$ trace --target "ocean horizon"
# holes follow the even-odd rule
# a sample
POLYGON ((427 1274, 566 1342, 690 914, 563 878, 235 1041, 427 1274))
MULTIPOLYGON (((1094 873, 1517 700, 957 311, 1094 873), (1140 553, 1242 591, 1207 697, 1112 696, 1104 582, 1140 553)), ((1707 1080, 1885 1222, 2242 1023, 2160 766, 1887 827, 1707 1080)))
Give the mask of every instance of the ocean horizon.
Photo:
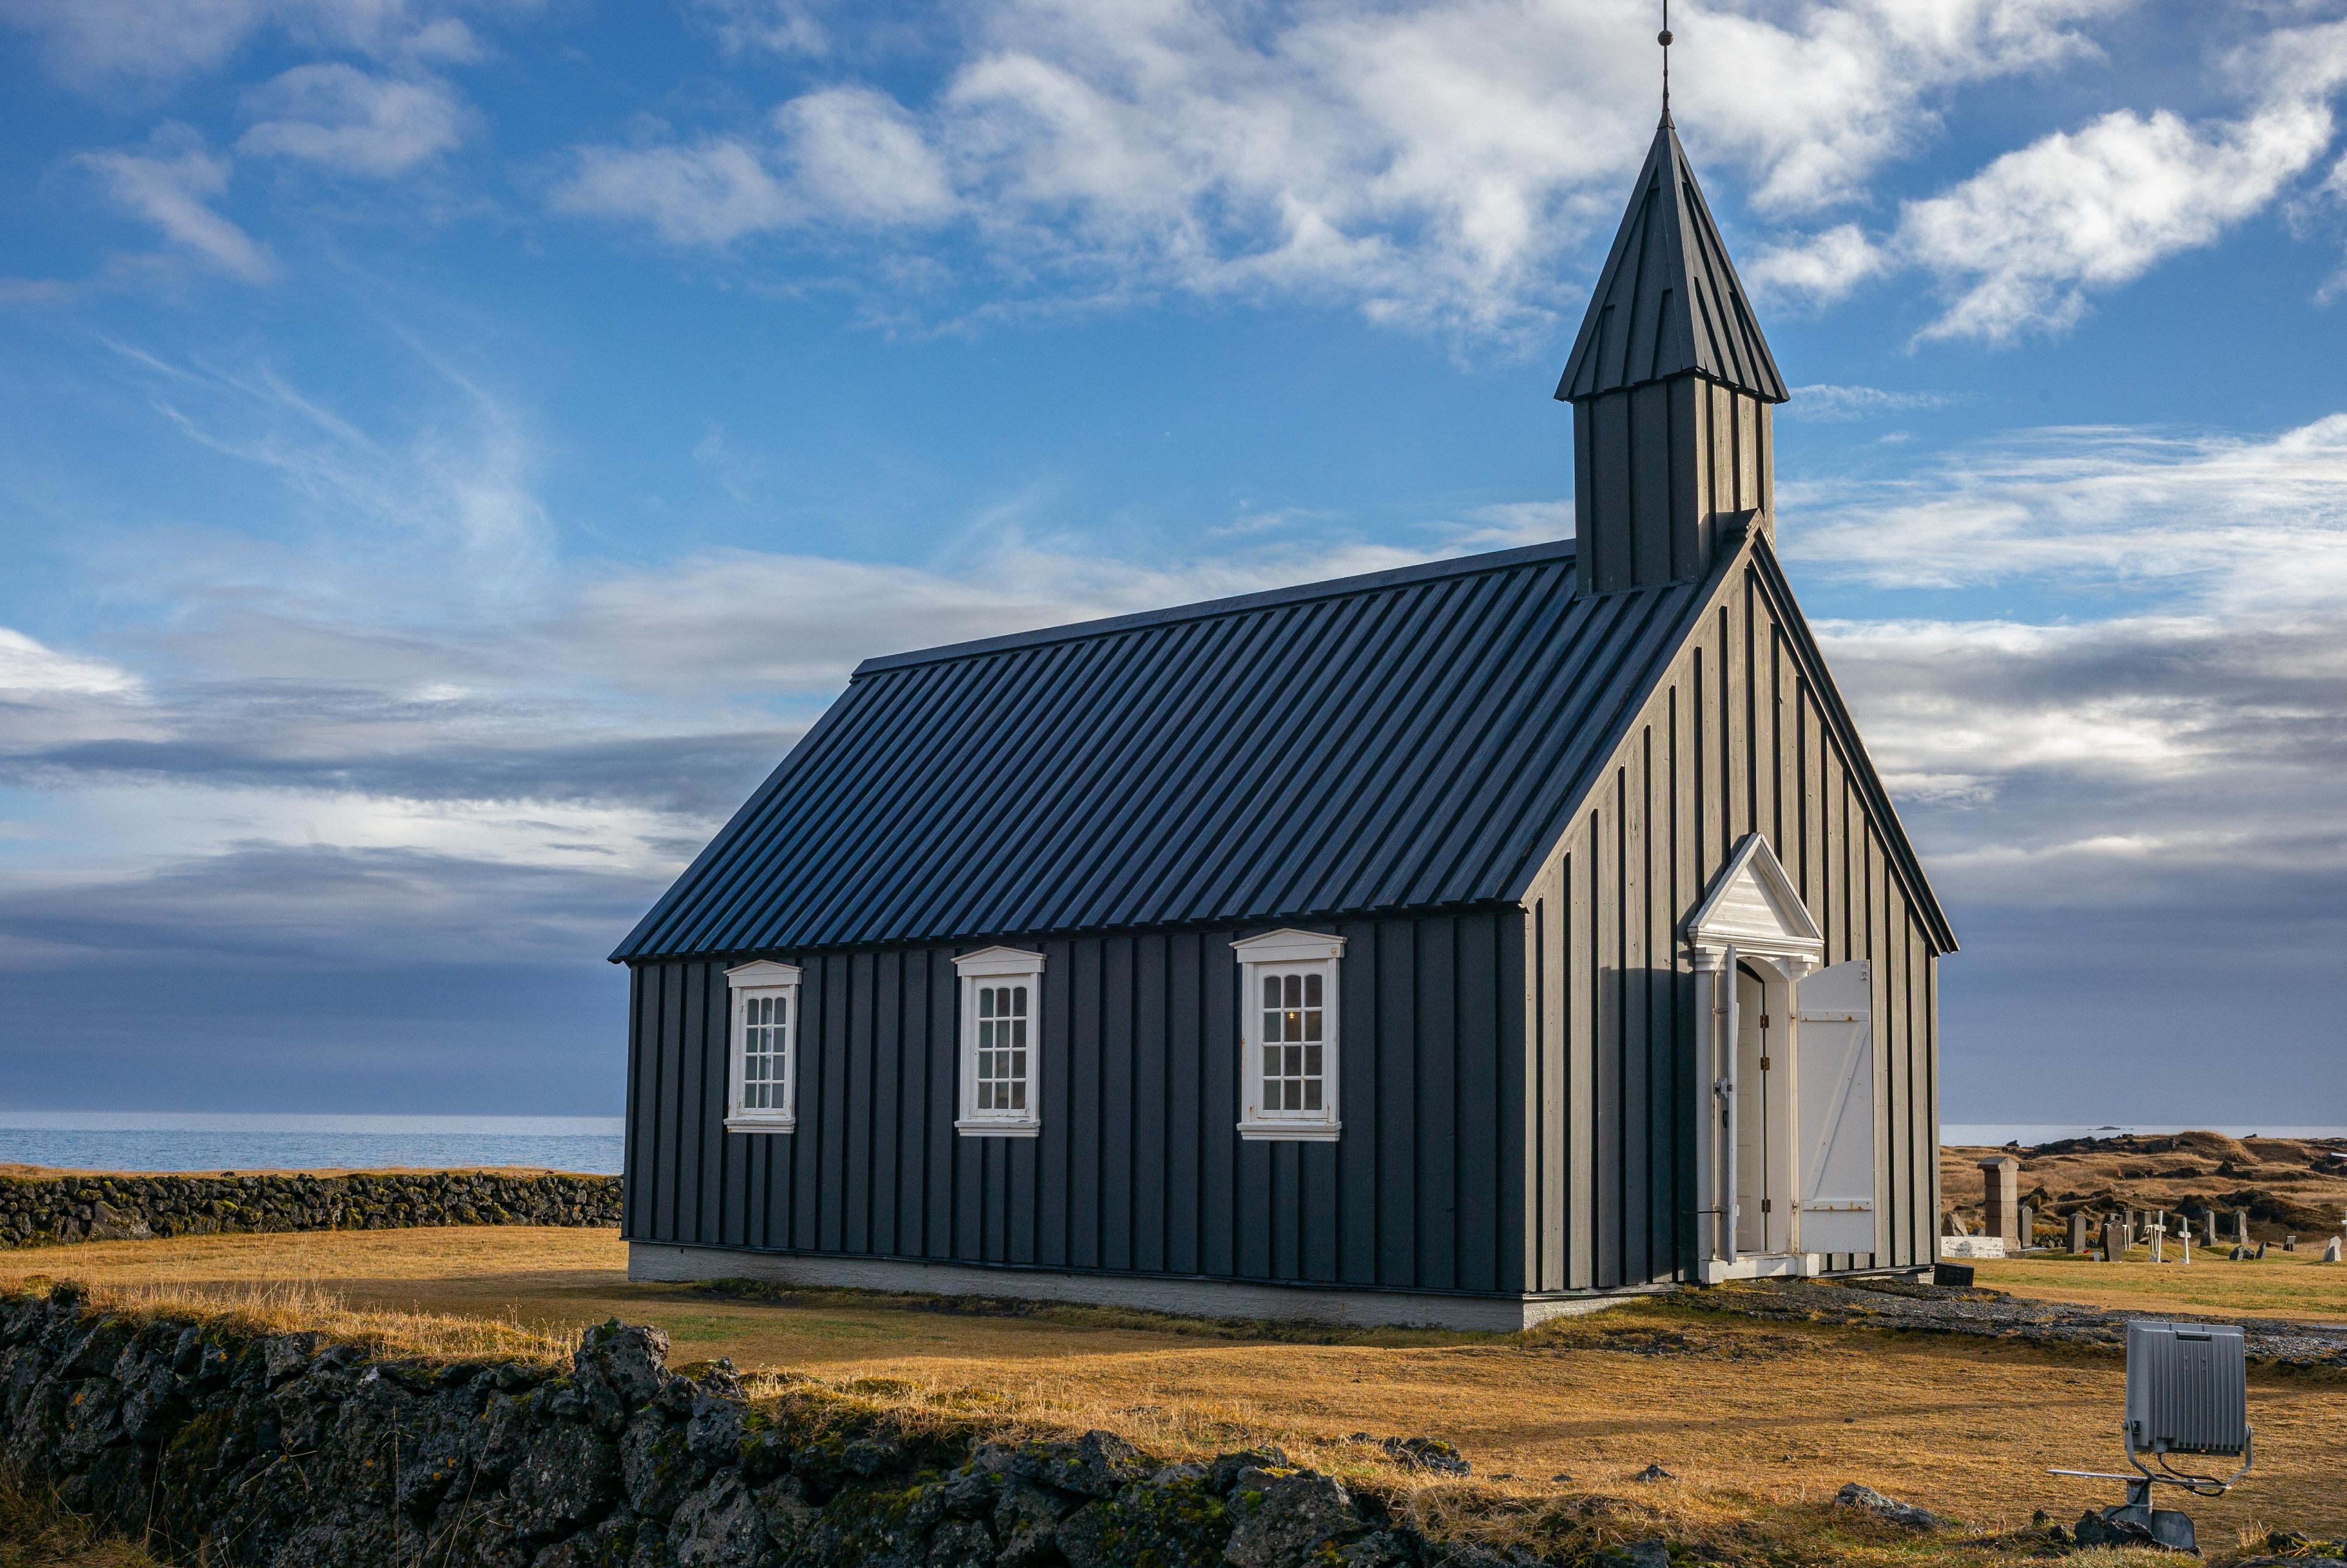
POLYGON ((2246 1124, 2177 1123, 1942 1123, 1942 1145, 1973 1146, 2000 1146, 2011 1142, 2029 1146, 2077 1138, 2107 1138, 2125 1135, 2161 1136, 2193 1131, 2212 1132, 2235 1138, 2269 1137, 2301 1139, 2347 1138, 2347 1126, 2271 1123, 2246 1124))
POLYGON ((191 1173, 290 1170, 520 1166, 616 1175, 624 1164, 624 1122, 621 1117, 0 1111, 0 1163, 76 1170, 191 1173))
MULTIPOLYGON (((0 1111, 0 1163, 75 1170, 193 1173, 292 1170, 517 1166, 615 1175, 624 1167, 624 1122, 622 1117, 26 1111, 0 1111)), ((1942 1129, 1942 1144, 1963 1146, 2034 1145, 2072 1138, 2212 1131, 2238 1137, 2347 1138, 2347 1125, 2264 1124, 1946 1122, 1942 1129)))

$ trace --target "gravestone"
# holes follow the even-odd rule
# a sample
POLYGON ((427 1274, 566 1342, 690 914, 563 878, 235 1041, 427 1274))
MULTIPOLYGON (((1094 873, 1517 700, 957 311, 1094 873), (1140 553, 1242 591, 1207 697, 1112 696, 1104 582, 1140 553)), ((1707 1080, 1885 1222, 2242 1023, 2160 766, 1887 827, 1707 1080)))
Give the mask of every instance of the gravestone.
POLYGON ((2295 1253, 2297 1249, 2297 1238, 2295 1233, 2286 1233, 2282 1244, 2282 1250, 2286 1253, 2295 1253))
POLYGON ((2268 1244, 2264 1241, 2260 1240, 2257 1245, 2255 1251, 2255 1258, 2261 1260, 2267 1255, 2267 1247, 2268 1244))
POLYGON ((1980 1160, 1984 1189, 1983 1235, 2001 1239, 2013 1247, 2022 1243, 2017 1185, 2020 1161, 2001 1153, 1980 1160))
POLYGON ((2342 1261, 2341 1239, 2334 1236, 2328 1239, 2321 1261, 2326 1264, 2336 1264, 2342 1261))
POLYGON ((2126 1245, 2131 1246, 2138 1243, 2139 1236, 2137 1214, 2132 1205, 2121 1205, 2120 1222, 2126 1245))
POLYGON ((2073 1213, 2068 1218, 2067 1249, 2071 1254, 2082 1255, 2088 1252, 2092 1245, 2090 1220, 2084 1211, 2073 1213))
POLYGON ((2016 1236, 2015 1245, 2018 1249, 2025 1250, 2035 1245, 2034 1234, 2034 1204, 2017 1204, 2016 1211, 2015 1231, 2016 1236))
POLYGON ((2103 1229, 2103 1244, 2105 1262, 2122 1262, 2128 1245, 2124 1222, 2115 1215, 2105 1218, 2103 1229))
POLYGON ((2211 1207, 2204 1215, 2205 1230, 2204 1240, 2206 1245, 2213 1246, 2219 1244, 2218 1229, 2219 1225, 2217 1212, 2211 1207))
POLYGON ((2244 1245, 2249 1245, 2251 1239, 2250 1230, 2250 1212, 2246 1206, 2234 1209, 2235 1237, 2238 1243, 2244 1245))

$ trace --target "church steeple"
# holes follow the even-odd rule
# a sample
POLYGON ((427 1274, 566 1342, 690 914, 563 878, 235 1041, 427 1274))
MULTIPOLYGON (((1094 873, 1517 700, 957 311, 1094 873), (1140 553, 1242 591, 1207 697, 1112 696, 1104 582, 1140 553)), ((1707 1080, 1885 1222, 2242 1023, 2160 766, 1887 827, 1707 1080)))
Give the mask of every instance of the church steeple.
POLYGON ((1704 577, 1734 519, 1770 526, 1773 456, 1769 405, 1788 400, 1787 391, 1665 109, 1554 395, 1573 405, 1576 520, 1580 592, 1601 592, 1704 577))

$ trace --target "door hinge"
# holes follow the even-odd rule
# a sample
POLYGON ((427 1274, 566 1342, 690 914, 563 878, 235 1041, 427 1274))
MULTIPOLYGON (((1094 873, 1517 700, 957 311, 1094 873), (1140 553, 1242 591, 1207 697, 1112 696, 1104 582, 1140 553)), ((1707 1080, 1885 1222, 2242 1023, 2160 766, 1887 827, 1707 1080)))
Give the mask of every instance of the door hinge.
POLYGON ((1770 1027, 1770 1016, 1764 1013, 1760 1017, 1759 1024, 1761 1029, 1766 1030, 1770 1027))
POLYGON ((1760 1060, 1759 1065, 1762 1071, 1770 1071, 1771 1061, 1769 1058, 1764 1055, 1760 1060))
POLYGON ((1771 1200, 1764 1197, 1761 1204, 1761 1212, 1765 1214, 1771 1212, 1771 1200))

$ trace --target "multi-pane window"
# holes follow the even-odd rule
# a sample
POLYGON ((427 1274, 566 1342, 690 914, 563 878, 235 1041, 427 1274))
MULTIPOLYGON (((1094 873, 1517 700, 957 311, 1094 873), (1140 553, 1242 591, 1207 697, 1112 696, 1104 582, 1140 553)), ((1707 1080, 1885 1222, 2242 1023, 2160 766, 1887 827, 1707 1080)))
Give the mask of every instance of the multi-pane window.
POLYGON ((731 1012, 727 1128, 738 1132, 786 1132, 794 1131, 795 1044, 801 971, 794 966, 762 960, 727 970, 731 1012))
POLYGON ((1233 943, 1242 971, 1241 1135, 1247 1138, 1331 1140, 1339 1135, 1337 1076, 1340 1056, 1337 975, 1345 943, 1341 937, 1286 928, 1233 943))
POLYGON ((742 1107, 750 1111, 768 1111, 787 1104, 787 1081, 790 998, 784 993, 753 993, 743 998, 742 1107))
POLYGON ((990 948, 956 959, 961 983, 959 1132, 967 1136, 1035 1136, 1040 1131, 1043 955, 1005 948, 990 948))
POLYGON ((977 1110, 979 1113, 1024 1113, 1028 1108, 1029 1068, 1030 1054, 1030 985, 1022 983, 978 986, 978 1034, 976 1068, 977 1110))
POLYGON ((1324 1105, 1325 1069, 1325 977, 1317 968, 1303 973, 1267 971, 1261 974, 1263 1028, 1260 1052, 1263 1076, 1261 1107, 1266 1112, 1322 1112, 1324 1105))

